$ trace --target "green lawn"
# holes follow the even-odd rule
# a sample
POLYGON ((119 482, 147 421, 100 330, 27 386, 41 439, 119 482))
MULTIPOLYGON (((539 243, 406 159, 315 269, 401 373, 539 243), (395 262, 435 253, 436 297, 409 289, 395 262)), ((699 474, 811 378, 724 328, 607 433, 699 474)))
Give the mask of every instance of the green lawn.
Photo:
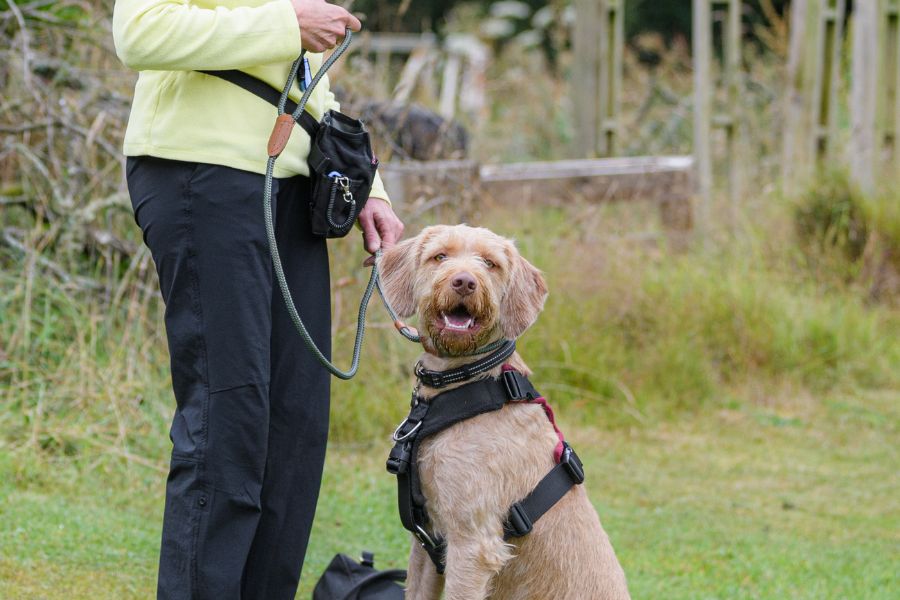
MULTIPOLYGON (((635 598, 896 598, 900 592, 900 450, 898 444, 900 393, 833 393, 820 400, 802 395, 764 398, 754 403, 726 403, 661 424, 613 429, 566 426, 566 431, 586 463, 589 491, 620 557, 635 598)), ((0 599, 147 598, 153 596, 164 473, 100 453, 89 463, 86 458, 47 460, 46 455, 20 448, 13 453, 0 450, 0 599)), ((374 550, 380 567, 404 566, 408 542, 395 513, 393 479, 382 470, 389 442, 385 439, 362 447, 335 446, 330 450, 324 488, 299 598, 309 598, 315 578, 335 552, 355 553, 362 548, 374 550)), ((397 416, 402 412, 402 394, 397 393, 397 416)))

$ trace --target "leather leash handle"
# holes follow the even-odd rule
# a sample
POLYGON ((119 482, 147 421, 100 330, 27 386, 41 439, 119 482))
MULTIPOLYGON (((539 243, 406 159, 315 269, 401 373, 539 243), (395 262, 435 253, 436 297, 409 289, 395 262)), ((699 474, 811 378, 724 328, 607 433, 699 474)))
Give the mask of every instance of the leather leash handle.
POLYGON ((268 141, 267 148, 269 158, 277 158, 282 153, 290 138, 295 122, 291 113, 285 113, 278 116, 268 141))

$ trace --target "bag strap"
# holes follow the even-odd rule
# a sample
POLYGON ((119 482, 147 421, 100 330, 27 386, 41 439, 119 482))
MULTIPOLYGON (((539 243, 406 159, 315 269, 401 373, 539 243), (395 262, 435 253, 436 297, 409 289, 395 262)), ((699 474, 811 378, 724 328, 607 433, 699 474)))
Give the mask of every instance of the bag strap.
POLYGON ((393 569, 391 570, 377 571, 366 576, 359 580, 342 598, 337 600, 357 600, 358 594, 365 586, 377 581, 385 579, 398 582, 407 580, 407 571, 400 569, 393 569))
MULTIPOLYGON (((225 80, 253 94, 261 99, 278 108, 281 95, 279 91, 257 78, 242 71, 233 69, 231 70, 200 70, 199 72, 225 80)), ((319 127, 318 121, 308 112, 304 110, 297 122, 311 138, 314 138, 319 127)), ((285 112, 292 113, 297 109, 297 103, 287 98, 284 108, 285 112)))

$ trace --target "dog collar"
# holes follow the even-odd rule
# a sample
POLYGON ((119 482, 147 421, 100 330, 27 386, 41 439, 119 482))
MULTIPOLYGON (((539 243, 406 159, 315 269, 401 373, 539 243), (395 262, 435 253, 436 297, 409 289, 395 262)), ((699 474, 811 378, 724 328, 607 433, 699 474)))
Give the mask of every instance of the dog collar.
POLYGON ((516 346, 515 340, 506 340, 495 350, 487 356, 476 361, 457 368, 441 371, 425 369, 420 361, 415 368, 415 373, 419 381, 426 386, 437 389, 456 383, 464 382, 480 374, 490 370, 500 365, 515 352, 516 346))

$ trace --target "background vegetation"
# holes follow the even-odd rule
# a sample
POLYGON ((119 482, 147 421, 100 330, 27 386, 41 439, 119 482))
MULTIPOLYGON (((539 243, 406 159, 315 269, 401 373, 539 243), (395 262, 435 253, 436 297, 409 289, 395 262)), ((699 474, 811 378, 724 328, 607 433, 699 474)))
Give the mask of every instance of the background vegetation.
MULTIPOLYGON (((427 198, 399 208, 412 232, 429 223, 467 221, 515 238, 526 256, 545 271, 552 291, 546 312, 521 342, 522 354, 536 371, 535 383, 558 405, 566 431, 586 460, 590 491, 621 558, 636 598, 893 598, 898 590, 900 370, 900 193, 886 181, 880 193, 865 197, 852 188, 838 168, 793 199, 780 196, 777 183, 784 25, 780 5, 762 1, 747 56, 745 157, 752 183, 736 227, 719 226, 709 239, 676 253, 656 224, 654 206, 605 204, 579 197, 548 198, 540 205, 469 203, 428 208, 427 198)), ((0 3, 0 480, 0 598, 144 598, 152 595, 172 406, 166 347, 154 268, 131 218, 119 149, 134 79, 114 58, 109 37, 110 2, 0 3)), ((300 598, 307 595, 333 552, 375 548, 383 564, 402 565, 408 544, 393 507, 392 480, 381 470, 389 432, 402 416, 416 349, 391 332, 386 316, 374 308, 360 377, 350 383, 335 383, 331 454, 300 598)), ((574 126, 568 106, 569 49, 551 29, 552 51, 520 33, 534 29, 535 1, 506 37, 486 38, 496 52, 488 77, 489 116, 473 133, 472 154, 484 161, 565 158, 574 126)), ((674 18, 652 25, 667 10, 683 19, 682 2, 634 2, 625 86, 627 154, 690 152, 690 65, 683 26, 674 18)), ((475 31, 503 3, 374 2, 356 2, 385 28, 475 31)), ((333 244, 335 336, 339 363, 347 359, 355 305, 365 280, 360 243, 347 239, 333 244)), ((355 65, 341 76, 357 93, 368 91, 355 65)))

